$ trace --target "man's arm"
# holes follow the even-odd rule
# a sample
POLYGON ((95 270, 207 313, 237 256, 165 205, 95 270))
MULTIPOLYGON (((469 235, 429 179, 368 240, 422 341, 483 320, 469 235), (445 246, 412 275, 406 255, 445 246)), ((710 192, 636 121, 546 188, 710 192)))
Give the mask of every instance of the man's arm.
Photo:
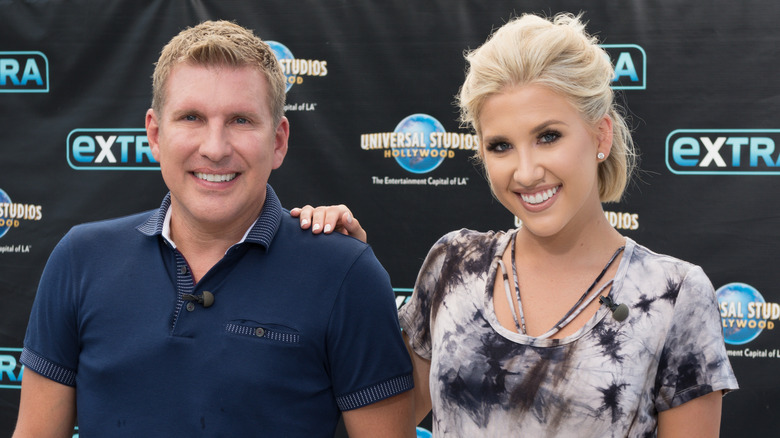
POLYGON ((683 437, 719 437, 722 402, 722 391, 713 392, 696 398, 673 408, 660 412, 658 418, 658 438, 683 437))
POLYGON ((328 363, 332 387, 350 437, 411 437, 415 435, 414 420, 412 364, 403 341, 396 308, 396 303, 389 277, 369 247, 354 240, 336 236, 328 241, 334 244, 334 253, 345 253, 351 258, 339 283, 339 292, 332 305, 326 334, 328 363))
POLYGON ((431 402, 429 385, 430 361, 421 357, 410 348, 408 337, 403 333, 403 337, 413 364, 414 389, 370 405, 343 413, 344 422, 350 437, 391 437, 414 436, 414 426, 420 423, 431 411, 431 402), (411 425, 412 435, 407 434, 411 425))
POLYGON ((343 417, 346 429, 350 438, 375 437, 379 438, 412 437, 416 436, 413 420, 413 392, 410 390, 369 405, 356 409, 343 412, 343 417))
POLYGON ((76 405, 75 388, 61 384, 36 373, 26 367, 23 374, 19 414, 13 438, 68 438, 72 436, 76 417, 76 405))

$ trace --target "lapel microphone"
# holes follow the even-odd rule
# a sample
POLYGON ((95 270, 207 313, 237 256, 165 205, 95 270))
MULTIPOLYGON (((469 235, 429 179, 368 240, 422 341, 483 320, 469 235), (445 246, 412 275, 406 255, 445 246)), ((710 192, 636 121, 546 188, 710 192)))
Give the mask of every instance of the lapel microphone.
POLYGON ((600 296, 598 301, 602 304, 605 305, 612 311, 612 315, 615 320, 619 322, 624 321, 628 317, 629 311, 628 306, 624 304, 618 304, 613 301, 609 296, 600 296))
POLYGON ((182 299, 186 301, 192 301, 196 302, 206 308, 210 307, 214 302, 214 297, 212 293, 208 291, 203 291, 201 295, 185 294, 182 295, 182 299))

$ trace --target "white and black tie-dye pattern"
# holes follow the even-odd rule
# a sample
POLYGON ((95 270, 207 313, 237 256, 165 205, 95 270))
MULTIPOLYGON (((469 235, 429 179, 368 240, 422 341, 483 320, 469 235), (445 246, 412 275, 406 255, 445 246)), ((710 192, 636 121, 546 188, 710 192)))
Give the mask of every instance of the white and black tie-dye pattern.
POLYGON ((625 252, 615 276, 611 295, 617 302, 629 305, 630 315, 624 322, 615 321, 606 307, 602 307, 581 330, 566 338, 541 340, 506 330, 496 319, 492 301, 496 269, 495 259, 503 253, 513 232, 485 233, 462 230, 447 234, 432 247, 419 275, 412 299, 400 310, 401 324, 418 354, 431 360, 430 385, 434 416, 434 436, 483 437, 523 436, 528 437, 648 437, 656 434, 657 413, 713 391, 737 389, 737 383, 726 354, 716 297, 710 282, 700 267, 653 252, 627 238, 625 252))

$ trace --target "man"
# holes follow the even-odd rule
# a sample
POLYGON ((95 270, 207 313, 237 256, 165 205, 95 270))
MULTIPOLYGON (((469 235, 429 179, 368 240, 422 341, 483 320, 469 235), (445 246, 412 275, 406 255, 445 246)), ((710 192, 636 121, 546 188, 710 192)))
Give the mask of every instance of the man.
POLYGON ((283 209, 267 181, 272 170, 280 167, 287 151, 289 124, 283 114, 285 86, 281 69, 271 49, 248 30, 229 22, 206 22, 183 31, 164 48, 154 71, 152 108, 145 114, 148 140, 170 192, 157 211, 74 227, 55 248, 45 268, 31 316, 21 360, 25 367, 16 437, 69 437, 77 418, 81 436, 113 437, 162 436, 166 437, 221 436, 333 436, 341 411, 349 436, 414 436, 411 403, 411 365, 401 338, 390 281, 367 245, 346 236, 318 238, 303 230, 283 209))

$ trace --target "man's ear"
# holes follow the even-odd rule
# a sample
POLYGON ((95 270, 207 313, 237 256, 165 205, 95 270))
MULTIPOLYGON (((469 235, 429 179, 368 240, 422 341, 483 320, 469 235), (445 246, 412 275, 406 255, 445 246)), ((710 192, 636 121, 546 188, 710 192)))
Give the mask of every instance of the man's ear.
POLYGON ((275 131, 274 152, 273 169, 278 169, 282 164, 287 152, 290 129, 289 128, 289 122, 287 118, 283 116, 277 126, 275 131))
POLYGON ((147 110, 145 118, 145 126, 147 134, 147 137, 152 154, 156 161, 160 162, 159 139, 159 122, 156 114, 152 108, 147 110))

